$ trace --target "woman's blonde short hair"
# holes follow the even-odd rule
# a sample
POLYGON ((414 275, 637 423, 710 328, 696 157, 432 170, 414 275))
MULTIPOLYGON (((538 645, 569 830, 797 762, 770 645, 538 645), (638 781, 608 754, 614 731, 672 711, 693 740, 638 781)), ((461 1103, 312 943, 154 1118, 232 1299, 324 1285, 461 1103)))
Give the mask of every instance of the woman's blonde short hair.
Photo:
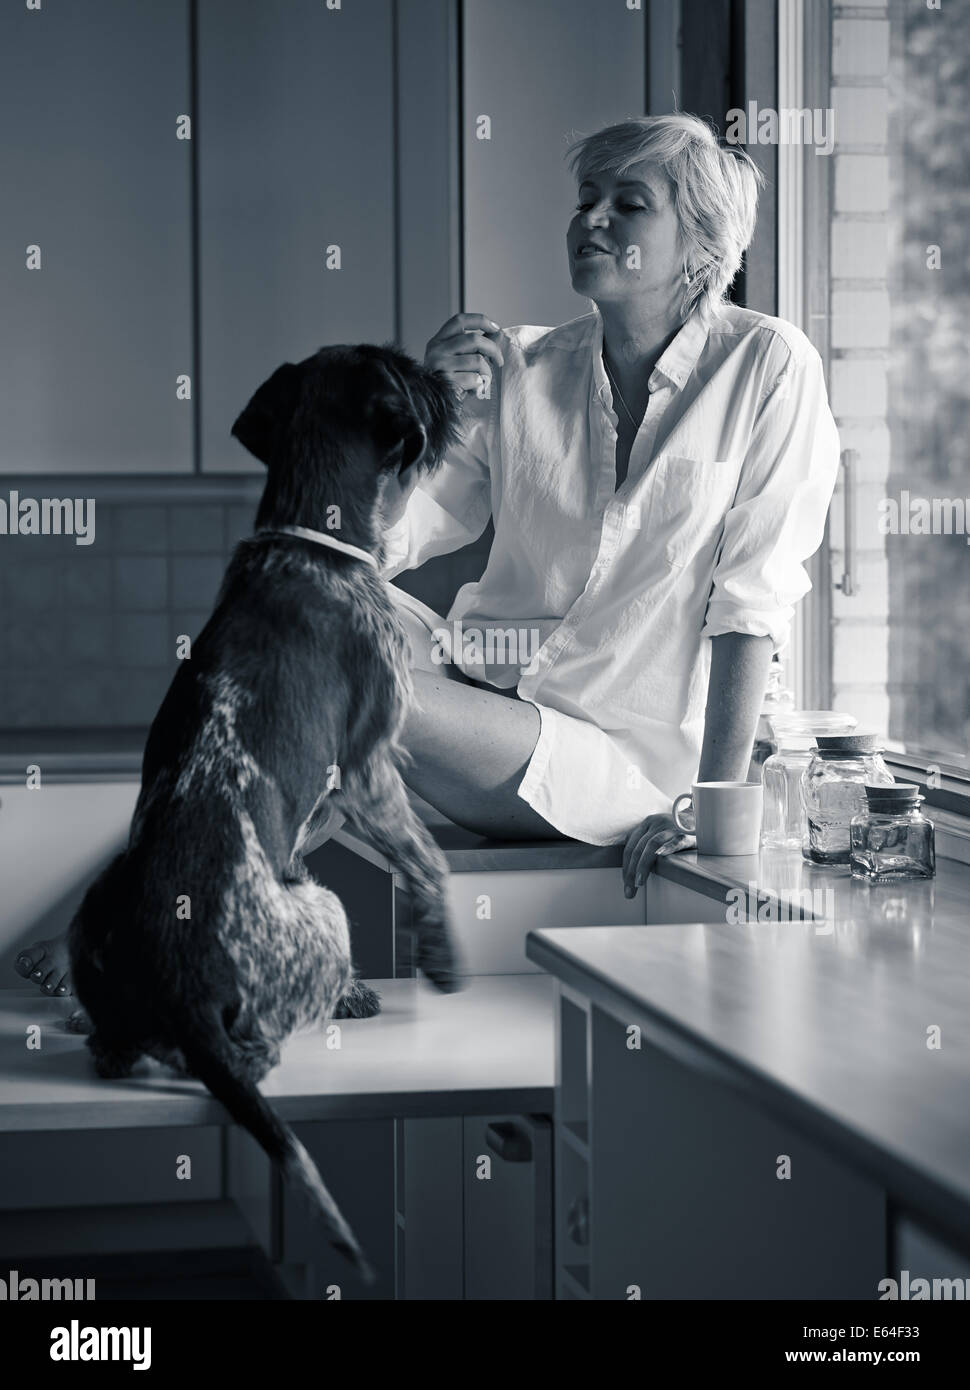
POLYGON ((678 113, 634 118, 603 129, 572 144, 565 155, 578 184, 601 173, 622 174, 644 160, 660 168, 671 185, 674 207, 679 221, 689 282, 684 285, 682 315, 685 320, 698 305, 708 317, 717 313, 738 270, 754 232, 759 188, 765 182, 762 173, 744 151, 734 145, 723 146, 711 124, 693 115, 678 113))

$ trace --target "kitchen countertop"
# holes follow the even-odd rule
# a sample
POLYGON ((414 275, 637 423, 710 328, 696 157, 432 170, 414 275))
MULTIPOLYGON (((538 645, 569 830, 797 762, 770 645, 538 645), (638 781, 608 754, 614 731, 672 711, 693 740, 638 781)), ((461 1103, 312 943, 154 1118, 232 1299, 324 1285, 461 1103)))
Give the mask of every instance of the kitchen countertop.
POLYGON ((0 730, 0 784, 23 784, 28 764, 39 764, 47 782, 123 782, 140 781, 143 752, 148 732, 146 728, 94 728, 85 730, 0 730))
MULTIPOLYGON (((904 917, 917 927, 933 920, 970 917, 970 866, 938 855, 936 880, 892 885, 870 885, 851 879, 848 869, 820 868, 805 861, 799 850, 762 849, 755 856, 703 856, 694 851, 682 851, 659 859, 655 876, 720 900, 730 888, 747 896, 750 915, 766 915, 774 904, 773 916, 858 918, 904 917)), ((597 868, 621 869, 624 845, 595 846, 572 840, 514 841, 488 839, 454 824, 411 792, 412 804, 440 847, 452 873, 597 868)), ((389 859, 351 826, 345 825, 332 836, 333 841, 389 874, 395 874, 389 859)))
MULTIPOLYGON (((131 729, 73 731, 10 731, 0 734, 0 783, 22 784, 27 763, 39 762, 47 782, 139 782, 146 729, 131 729)), ((833 890, 837 915, 854 910, 861 893, 848 877, 807 865, 796 851, 765 851, 750 857, 717 858, 684 851, 661 860, 657 876, 718 898, 726 887, 748 888, 756 883, 763 897, 786 899, 809 890, 833 890)), ((594 846, 573 840, 511 841, 487 839, 452 823, 411 792, 411 801, 443 851, 451 872, 594 868, 621 868, 624 845, 594 846)), ((935 893, 937 909, 957 911, 964 903, 970 910, 970 867, 939 856, 935 893)), ((348 825, 332 836, 336 842, 389 873, 394 873, 388 859, 348 825)), ((905 889, 909 901, 928 896, 918 886, 905 889)), ((929 818, 939 820, 945 813, 928 807, 929 818)), ((831 906, 822 910, 831 916, 831 906)))
MULTIPOLYGON (((534 840, 513 841, 488 839, 443 819, 429 807, 421 805, 421 816, 444 855, 451 873, 478 871, 512 871, 585 868, 620 868, 622 863, 623 845, 599 847, 572 840, 534 840)), ((393 867, 385 855, 348 825, 333 834, 333 840, 386 872, 394 873, 393 867)))
POLYGON ((937 918, 915 929, 905 917, 861 916, 836 921, 553 929, 533 931, 526 944, 529 958, 623 1022, 640 1024, 644 1039, 685 1064, 742 1091, 756 1105, 791 1123, 876 1178, 892 1196, 970 1249, 970 928, 965 916, 937 918), (928 1028, 941 1028, 940 1049, 927 1048, 928 1028))
MULTIPOLYGON (((541 973, 517 976, 474 977, 459 994, 443 995, 422 980, 373 980, 383 1000, 383 1013, 368 1020, 340 1020, 342 1048, 330 1050, 324 1030, 299 1035, 286 1046, 280 1066, 268 1075, 259 1089, 288 1121, 504 1113, 552 1113, 554 1089, 554 981, 541 973)), ((70 1010, 70 1001, 45 999, 32 989, 0 990, 0 1133, 66 1129, 101 1129, 227 1123, 226 1113, 198 1082, 176 1077, 154 1062, 142 1062, 143 1074, 115 1082, 97 1078, 83 1038, 62 1031, 58 1023, 70 1010), (25 1048, 25 1029, 32 1024, 42 1025, 42 1048, 25 1048)))
POLYGON ((916 932, 944 922, 954 928, 970 923, 970 865, 938 856, 936 879, 874 885, 851 877, 847 869, 823 868, 808 863, 798 850, 763 849, 753 856, 703 856, 687 850, 662 858, 657 871, 659 877, 707 896, 723 900, 726 888, 736 890, 730 901, 740 903, 744 894, 748 897, 748 913, 753 919, 762 908, 762 917, 824 917, 844 923, 906 922, 916 932))

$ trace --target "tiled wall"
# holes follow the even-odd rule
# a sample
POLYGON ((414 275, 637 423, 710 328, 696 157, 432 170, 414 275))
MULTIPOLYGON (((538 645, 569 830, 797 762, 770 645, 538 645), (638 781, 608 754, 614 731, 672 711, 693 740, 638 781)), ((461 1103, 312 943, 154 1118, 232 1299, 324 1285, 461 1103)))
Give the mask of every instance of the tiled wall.
POLYGON ((182 633, 194 637, 205 623, 234 542, 251 531, 254 508, 237 504, 179 502, 171 504, 157 501, 141 504, 97 504, 94 544, 78 546, 71 536, 1 536, 0 549, 0 728, 143 727, 151 720, 176 669, 176 637, 182 633))
MULTIPOLYGON (((145 728, 151 721, 177 668, 176 640, 183 633, 195 638, 207 619, 234 544, 252 531, 256 502, 193 500, 185 495, 181 500, 97 502, 95 542, 78 546, 72 536, 0 535, 0 731, 23 729, 145 728)), ((433 561, 418 574, 402 576, 401 583, 438 611, 445 612, 458 585, 482 572, 481 542, 478 548, 433 561)), ((71 482, 71 495, 93 495, 71 482)), ((23 486, 23 495, 39 495, 37 488, 23 486)))

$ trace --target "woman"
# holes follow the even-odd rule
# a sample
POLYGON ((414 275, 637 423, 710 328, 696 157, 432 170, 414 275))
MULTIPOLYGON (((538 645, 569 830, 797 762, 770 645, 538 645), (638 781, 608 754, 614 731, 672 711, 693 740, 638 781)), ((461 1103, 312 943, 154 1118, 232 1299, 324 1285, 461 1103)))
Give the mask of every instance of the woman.
MULTIPOLYGON (((501 328, 479 313, 450 318, 428 345, 425 362, 446 372, 464 396, 465 443, 431 479, 385 497, 387 577, 477 539, 492 517, 496 534, 483 578, 459 591, 446 623, 401 591, 401 611, 412 639, 416 699, 404 732, 411 788, 454 821, 487 835, 625 843, 623 874, 628 897, 643 883, 657 856, 689 845, 668 814, 673 797, 697 780, 744 780, 772 653, 786 642, 793 604, 811 587, 802 562, 819 546, 838 465, 838 444, 818 355, 799 329, 724 301, 754 229, 759 174, 743 151, 722 147, 705 122, 680 114, 624 121, 580 141, 569 151, 580 194, 566 237, 572 286, 593 303, 593 311, 558 328, 501 328)), ((17 968, 51 993, 69 992, 63 942, 41 942, 18 958, 17 968)))
POLYGON ((625 841, 624 880, 630 897, 658 856, 689 845, 668 814, 673 797, 696 780, 745 780, 771 654, 786 642, 794 602, 811 587, 802 562, 819 547, 838 466, 838 440, 818 355, 799 329, 723 301, 754 230, 758 172, 743 152, 721 147, 709 126, 692 116, 673 115, 627 121, 578 142, 570 152, 580 197, 566 236, 572 286, 593 301, 594 312, 557 328, 520 327, 503 330, 479 314, 457 314, 428 343, 426 362, 445 371, 460 390, 488 387, 465 400, 466 443, 436 476, 386 510, 388 576, 476 539, 492 516, 496 534, 483 578, 459 592, 446 625, 455 664, 444 668, 431 634, 439 619, 404 596, 415 655, 417 700, 404 734, 415 761, 407 777, 412 788, 456 822, 497 837, 567 835, 599 845, 625 841), (514 630, 523 649, 542 644, 533 662, 467 660, 452 630, 455 619, 474 632, 514 630))

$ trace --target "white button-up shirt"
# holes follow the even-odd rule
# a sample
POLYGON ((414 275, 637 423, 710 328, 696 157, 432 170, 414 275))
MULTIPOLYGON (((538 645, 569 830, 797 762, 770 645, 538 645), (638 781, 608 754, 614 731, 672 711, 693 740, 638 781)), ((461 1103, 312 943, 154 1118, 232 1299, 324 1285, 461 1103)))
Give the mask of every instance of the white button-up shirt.
POLYGON ((385 535, 387 577, 475 540, 492 517, 496 535, 482 579, 461 588, 448 615, 448 634, 481 635, 451 642, 450 652, 471 678, 516 690, 539 709, 542 732, 518 793, 562 832, 600 845, 622 840, 639 819, 663 809, 696 778, 702 742, 712 636, 732 632, 771 636, 776 650, 786 642, 794 604, 811 586, 803 563, 820 544, 838 467, 839 442, 827 400, 821 359, 804 334, 786 322, 731 305, 708 327, 696 313, 668 346, 650 376, 648 407, 631 451, 627 478, 615 489, 616 414, 602 358, 603 326, 598 310, 556 328, 519 326, 501 332, 504 367, 494 368, 489 399, 465 398, 465 444, 413 492, 403 520, 385 535))

